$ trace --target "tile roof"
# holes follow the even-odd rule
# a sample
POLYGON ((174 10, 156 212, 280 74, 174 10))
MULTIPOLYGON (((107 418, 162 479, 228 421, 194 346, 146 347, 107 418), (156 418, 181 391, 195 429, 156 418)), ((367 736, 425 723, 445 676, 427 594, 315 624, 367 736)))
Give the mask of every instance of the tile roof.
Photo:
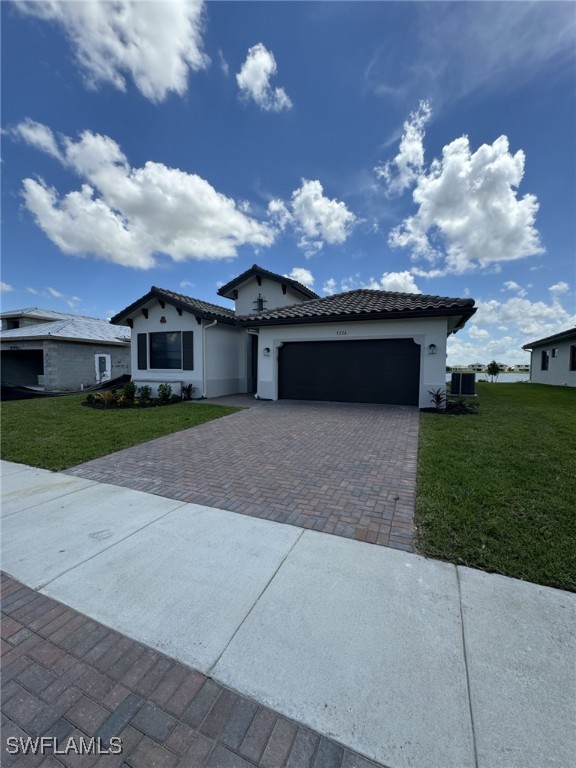
POLYGON ((11 341, 49 338, 70 341, 120 344, 124 343, 130 343, 131 334, 129 329, 121 328, 104 320, 70 315, 70 319, 63 319, 52 322, 43 322, 19 328, 0 332, 0 341, 11 341))
POLYGON ((240 285, 253 276, 262 276, 282 284, 290 285, 308 298, 319 298, 316 293, 299 282, 287 276, 278 274, 254 264, 254 265, 228 283, 220 287, 218 291, 218 295, 226 297, 233 289, 240 285))
POLYGON ((180 308, 199 316, 207 318, 219 319, 230 322, 235 320, 236 316, 233 310, 166 289, 153 286, 147 295, 142 296, 111 319, 112 323, 121 323, 142 306, 155 299, 166 302, 180 308))
POLYGON ((325 297, 311 299, 302 303, 245 315, 238 315, 232 310, 172 291, 153 286, 148 294, 138 299, 111 319, 111 323, 121 324, 142 307, 154 300, 164 301, 199 316, 209 319, 217 319, 228 323, 246 325, 280 324, 285 323, 396 317, 400 314, 404 317, 420 317, 434 315, 461 315, 464 322, 475 313, 474 300, 407 293, 401 293, 367 289, 361 289, 325 297))
POLYGON ((244 322, 272 322, 321 318, 326 319, 346 318, 394 315, 399 314, 417 316, 432 314, 465 314, 468 318, 475 312, 473 299, 465 299, 435 296, 420 294, 391 292, 367 289, 360 289, 308 301, 304 303, 242 316, 244 322))

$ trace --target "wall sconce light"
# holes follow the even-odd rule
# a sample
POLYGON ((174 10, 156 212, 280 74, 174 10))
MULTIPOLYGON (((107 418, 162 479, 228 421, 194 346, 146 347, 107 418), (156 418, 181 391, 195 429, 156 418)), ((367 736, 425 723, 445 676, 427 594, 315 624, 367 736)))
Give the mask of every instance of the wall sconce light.
POLYGON ((429 344, 428 347, 428 353, 431 355, 435 355, 437 352, 437 346, 434 344, 429 344))
POLYGON ((161 316, 160 321, 161 324, 165 324, 166 322, 166 318, 165 316, 161 316))
POLYGON ((263 355, 265 356, 269 356, 271 351, 269 347, 267 347, 263 349, 263 355))

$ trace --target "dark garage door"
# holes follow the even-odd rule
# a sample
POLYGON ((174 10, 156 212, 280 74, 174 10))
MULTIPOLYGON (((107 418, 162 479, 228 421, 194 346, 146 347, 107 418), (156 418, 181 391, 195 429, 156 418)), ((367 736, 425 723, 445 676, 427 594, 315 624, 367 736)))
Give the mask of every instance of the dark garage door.
POLYGON ((304 342, 285 343, 279 350, 279 398, 349 402, 418 405, 419 391, 420 347, 409 339, 390 339, 386 340, 375 340, 304 342))

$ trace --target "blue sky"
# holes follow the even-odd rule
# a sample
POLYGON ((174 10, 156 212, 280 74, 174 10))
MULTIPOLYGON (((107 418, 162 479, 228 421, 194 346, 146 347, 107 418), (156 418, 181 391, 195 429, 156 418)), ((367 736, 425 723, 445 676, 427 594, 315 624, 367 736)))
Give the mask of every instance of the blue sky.
POLYGON ((521 344, 574 326, 576 278, 576 5, 571 2, 154 2, 1 2, 3 75, 2 310, 38 306, 109 318, 155 285, 225 305, 216 289, 254 263, 297 279, 321 295, 362 287, 474 298, 480 308, 471 322, 449 341, 448 363, 528 361, 521 344))

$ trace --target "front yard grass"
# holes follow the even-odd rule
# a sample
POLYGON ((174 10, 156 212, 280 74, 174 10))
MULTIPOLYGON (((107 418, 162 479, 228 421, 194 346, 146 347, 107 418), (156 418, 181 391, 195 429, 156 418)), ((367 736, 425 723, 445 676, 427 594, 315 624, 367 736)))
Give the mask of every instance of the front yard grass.
POLYGON ((3 402, 0 406, 2 433, 0 455, 2 459, 52 470, 60 470, 179 430, 186 429, 241 410, 235 407, 191 402, 148 408, 96 410, 82 405, 86 394, 3 402))
POLYGON ((480 405, 478 415, 444 416, 421 413, 416 519, 418 528, 417 547, 425 555, 549 586, 576 591, 576 389, 523 383, 487 384, 478 383, 477 388, 480 405))

